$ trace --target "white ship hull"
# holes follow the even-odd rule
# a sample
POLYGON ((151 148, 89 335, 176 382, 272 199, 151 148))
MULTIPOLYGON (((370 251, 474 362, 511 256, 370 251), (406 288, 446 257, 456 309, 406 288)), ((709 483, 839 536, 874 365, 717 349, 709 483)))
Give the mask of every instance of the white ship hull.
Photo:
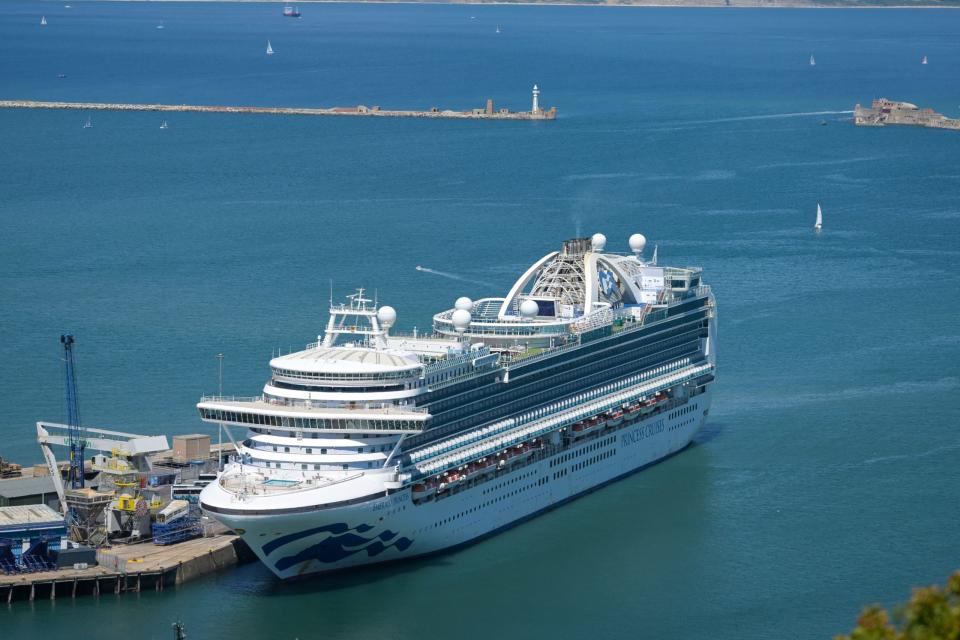
POLYGON ((238 531, 253 551, 279 578, 287 579, 364 565, 413 558, 466 544, 505 528, 658 461, 685 448, 706 419, 710 403, 710 388, 677 408, 576 443, 556 455, 524 465, 446 497, 415 504, 409 487, 384 497, 349 506, 286 514, 276 513, 252 516, 217 513, 216 517, 238 531))

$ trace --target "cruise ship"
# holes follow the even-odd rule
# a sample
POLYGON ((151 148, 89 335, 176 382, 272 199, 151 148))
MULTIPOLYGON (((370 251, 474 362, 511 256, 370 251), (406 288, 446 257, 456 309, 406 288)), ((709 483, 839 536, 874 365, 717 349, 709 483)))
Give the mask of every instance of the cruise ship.
POLYGON ((432 332, 405 334, 393 330, 398 315, 392 306, 376 306, 359 291, 342 304, 332 304, 324 334, 303 350, 270 359, 271 376, 257 397, 203 397, 197 406, 202 420, 224 426, 238 453, 199 495, 203 510, 236 531, 275 575, 285 579, 425 555, 460 546, 515 524, 683 450, 707 418, 715 369, 715 300, 698 267, 659 267, 656 254, 645 260, 646 239, 640 234, 630 235, 627 252, 606 252, 606 237, 575 238, 533 263, 502 298, 458 299, 454 307, 434 315, 432 332), (242 439, 232 436, 235 426, 246 431, 242 439))

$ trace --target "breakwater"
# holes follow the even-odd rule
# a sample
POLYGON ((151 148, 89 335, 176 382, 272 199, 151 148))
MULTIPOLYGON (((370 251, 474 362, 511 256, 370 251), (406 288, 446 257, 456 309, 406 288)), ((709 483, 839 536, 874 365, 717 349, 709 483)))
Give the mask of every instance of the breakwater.
POLYGON ((238 106, 214 105, 186 105, 73 102, 18 100, 1 100, 0 108, 17 109, 38 109, 100 111, 175 112, 218 113, 309 116, 402 117, 415 118, 471 119, 490 120, 554 120, 556 116, 556 107, 545 110, 538 108, 525 112, 516 112, 505 109, 494 110, 492 101, 488 101, 486 107, 460 111, 432 108, 428 110, 389 110, 374 106, 337 107, 327 108, 238 106))

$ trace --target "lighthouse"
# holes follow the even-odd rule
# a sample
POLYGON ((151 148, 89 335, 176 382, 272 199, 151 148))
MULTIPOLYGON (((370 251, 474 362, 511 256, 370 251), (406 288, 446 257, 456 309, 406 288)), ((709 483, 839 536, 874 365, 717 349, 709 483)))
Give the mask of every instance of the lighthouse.
POLYGON ((532 108, 531 112, 535 114, 539 113, 540 109, 539 104, 539 97, 540 91, 537 85, 535 84, 532 91, 532 108))

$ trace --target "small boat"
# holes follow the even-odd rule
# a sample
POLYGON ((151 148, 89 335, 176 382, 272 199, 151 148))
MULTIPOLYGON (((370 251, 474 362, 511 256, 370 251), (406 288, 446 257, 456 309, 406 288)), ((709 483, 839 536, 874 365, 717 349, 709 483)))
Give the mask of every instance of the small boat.
POLYGON ((89 115, 86 121, 83 126, 83 128, 91 128, 93 127, 92 123, 91 118, 89 115))
POLYGON ((827 126, 828 122, 824 119, 823 121, 822 119, 820 125, 823 126, 827 126))
POLYGON ((295 18, 299 18, 301 15, 297 7, 293 6, 285 6, 283 10, 283 16, 295 18))
POLYGON ((160 126, 160 129, 167 129, 169 128, 168 124, 166 120, 163 120, 160 126))
POLYGON ((822 230, 822 212, 820 204, 818 203, 817 207, 816 222, 815 220, 814 230, 818 233, 822 230))
POLYGON ((925 54, 922 58, 921 63, 923 65, 927 65, 928 63, 928 59, 926 55, 925 54))
POLYGON ((809 59, 809 63, 811 66, 815 66, 816 64, 816 62, 813 54, 811 54, 809 59))
POLYGON ((162 30, 165 28, 163 22, 161 21, 156 27, 156 29, 161 30, 162 30))
POLYGON ((63 79, 67 77, 68 76, 64 73, 59 73, 58 76, 58 78, 63 79))
POLYGON ((47 22, 45 16, 42 16, 40 24, 42 26, 46 26, 47 24, 47 22))
POLYGON ((501 33, 501 29, 499 23, 496 28, 496 33, 499 34, 501 33))
POLYGON ((274 54, 274 50, 273 50, 270 42, 268 39, 267 43, 266 52, 267 55, 272 55, 274 54))

